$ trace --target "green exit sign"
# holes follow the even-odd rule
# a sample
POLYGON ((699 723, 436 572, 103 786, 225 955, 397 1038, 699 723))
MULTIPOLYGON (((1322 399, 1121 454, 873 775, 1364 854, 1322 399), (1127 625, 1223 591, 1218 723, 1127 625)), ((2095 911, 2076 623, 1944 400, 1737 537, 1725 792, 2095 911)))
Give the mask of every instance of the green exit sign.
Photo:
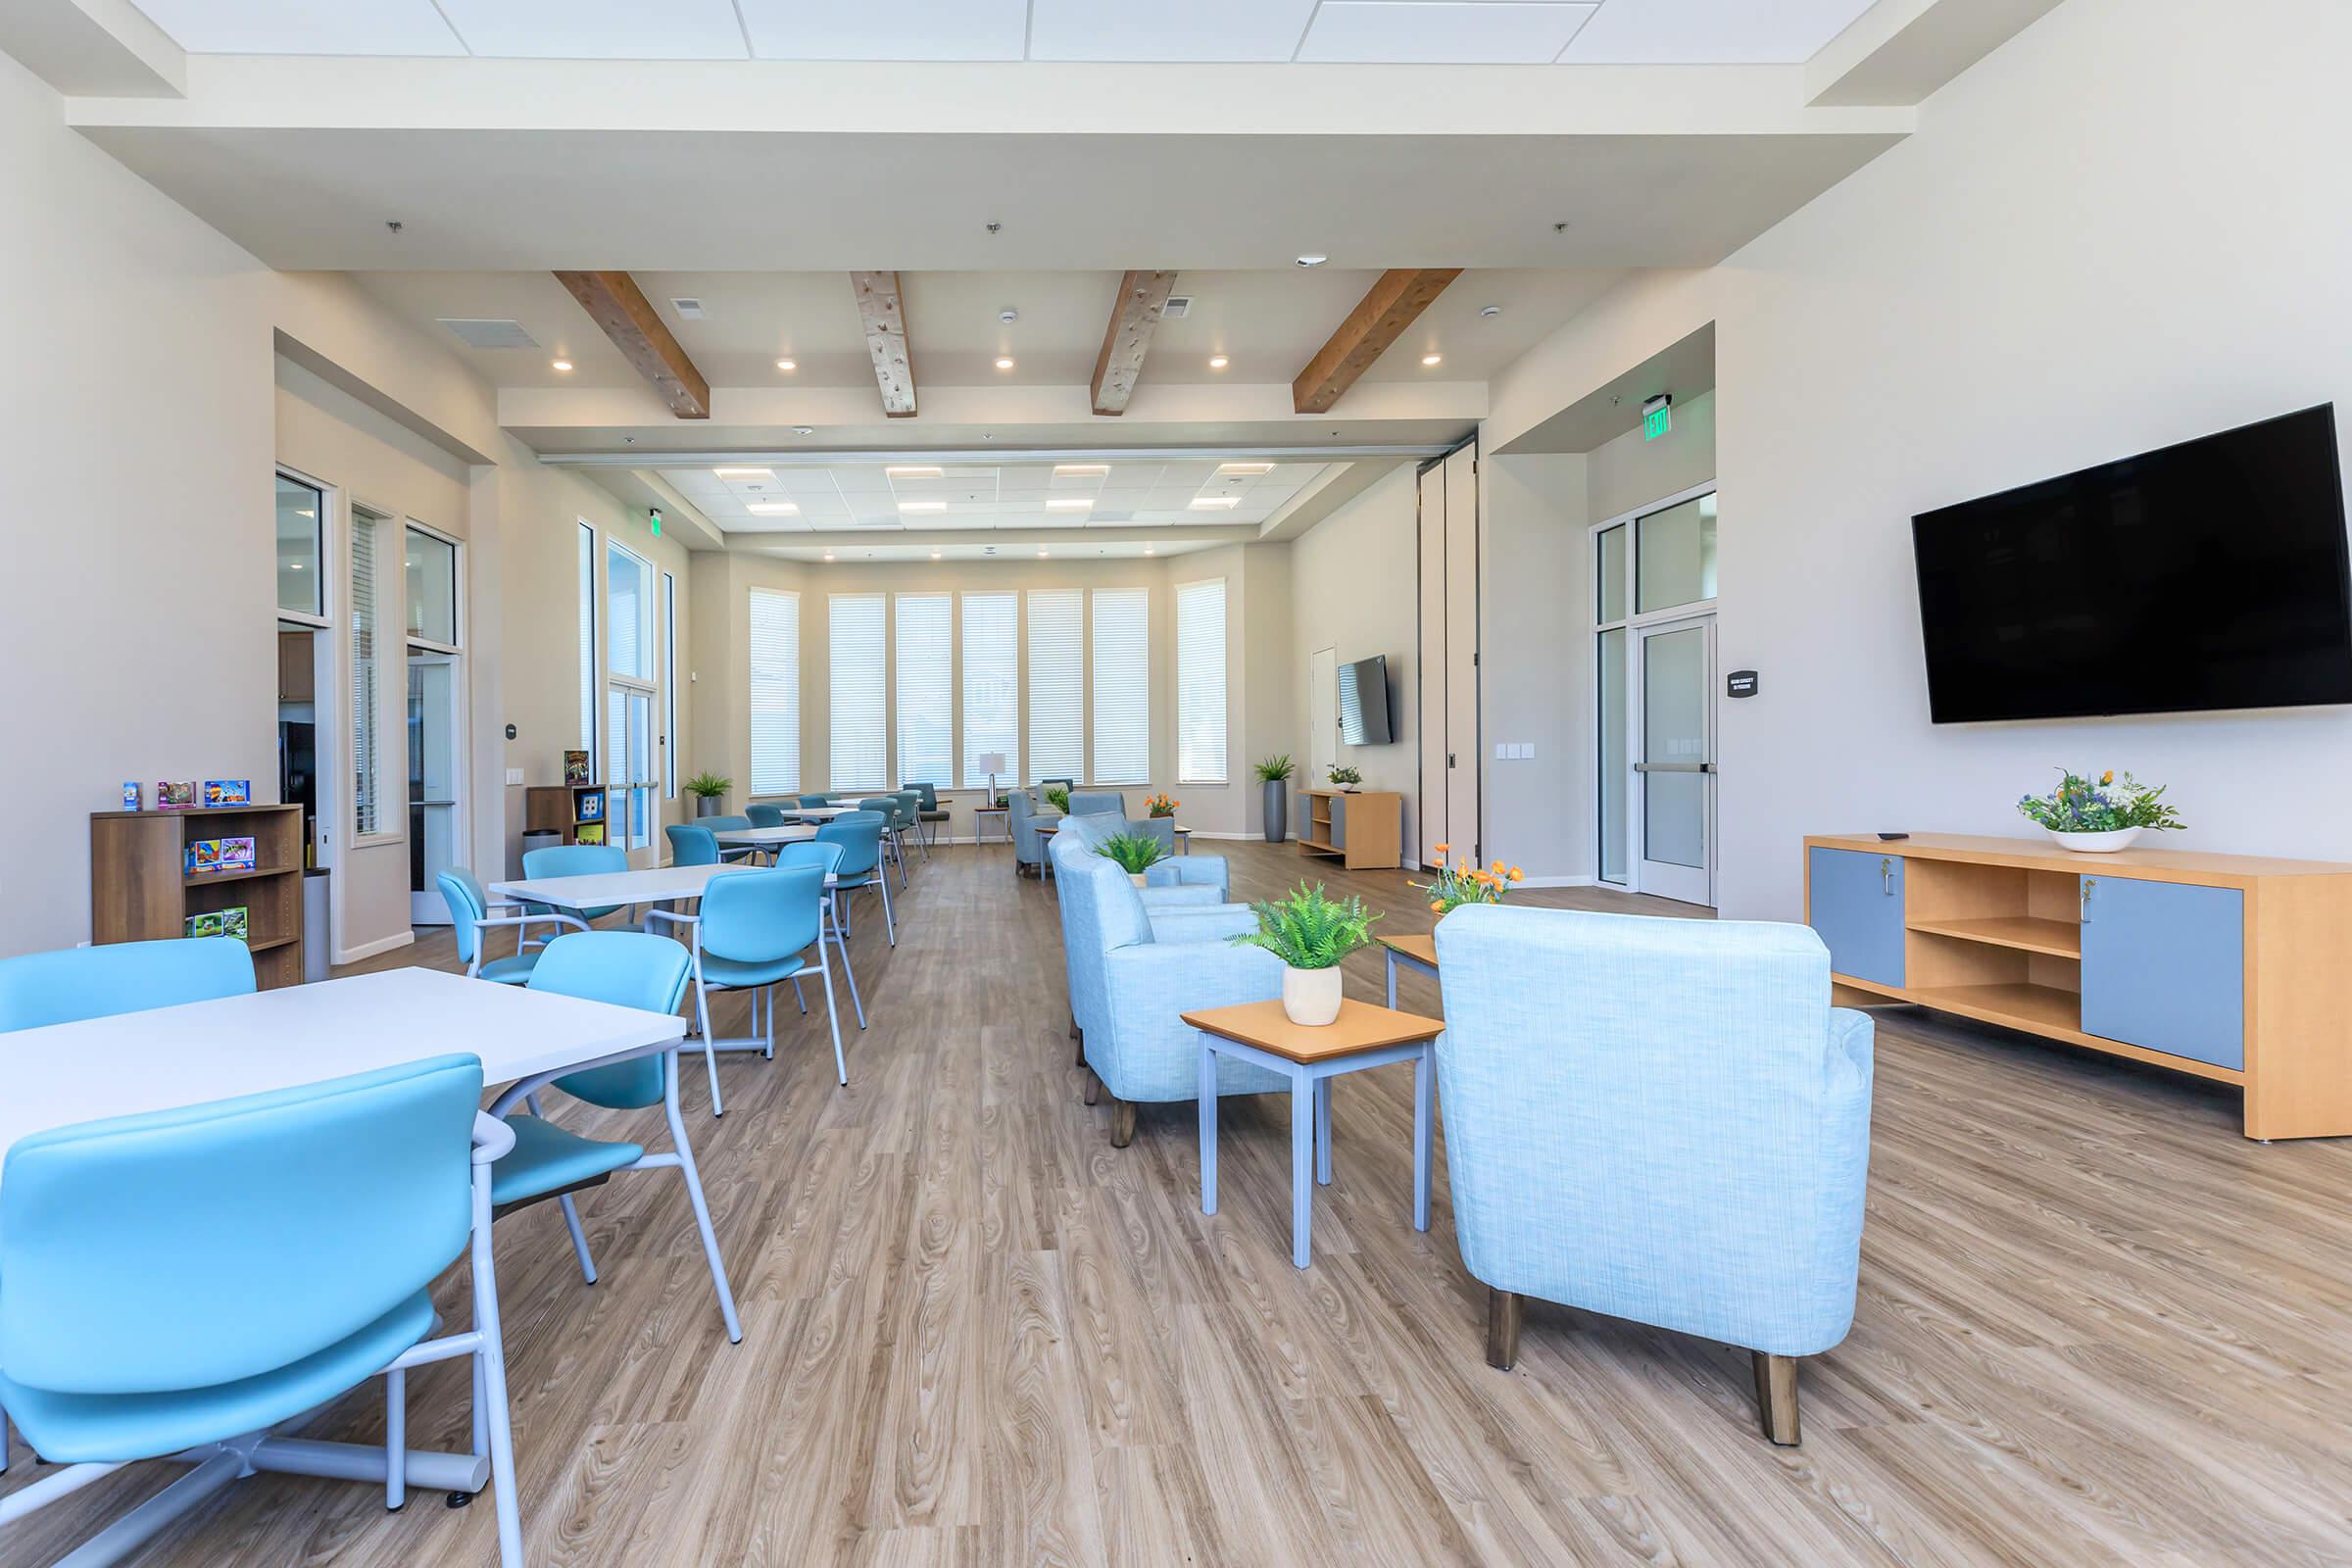
POLYGON ((650 509, 649 517, 651 533, 655 536, 661 536, 662 532, 662 517, 659 509, 650 509))
POLYGON ((1647 401, 1643 407, 1643 431, 1645 440, 1655 440, 1669 433, 1671 426, 1671 398, 1663 395, 1647 401))

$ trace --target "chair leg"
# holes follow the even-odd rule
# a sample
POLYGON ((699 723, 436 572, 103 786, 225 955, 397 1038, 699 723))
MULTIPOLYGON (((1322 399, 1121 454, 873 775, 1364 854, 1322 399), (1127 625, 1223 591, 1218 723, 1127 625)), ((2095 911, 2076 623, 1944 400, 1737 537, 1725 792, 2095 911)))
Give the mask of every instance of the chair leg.
POLYGON ((1798 1397, 1797 1357, 1755 1351, 1751 1355, 1762 1432, 1775 1446, 1795 1446, 1800 1445, 1798 1397))
POLYGON ((886 871, 877 878, 885 910, 887 936, 889 945, 895 949, 895 914, 890 894, 888 877, 886 871))
POLYGON ((0 1474, 5 1474, 8 1467, 11 1433, 10 1425, 5 1408, 0 1406, 0 1474))
POLYGON ((1082 1090, 1083 1102, 1089 1106, 1097 1105, 1103 1087, 1100 1076, 1088 1068, 1082 1090))
POLYGON ((1490 1366, 1508 1371, 1515 1365, 1523 1317, 1524 1298, 1520 1295, 1489 1288, 1486 1358, 1490 1366))
POLYGON ((773 1060, 775 1046, 774 1017, 775 1002, 775 987, 771 984, 761 990, 765 998, 764 1008, 764 1033, 765 1043, 763 1054, 765 1059, 773 1060))
MULTIPOLYGON (((835 952, 843 960, 845 978, 852 995, 854 1007, 859 1029, 863 1031, 867 1027, 860 995, 855 977, 850 956, 840 926, 836 920, 831 937, 835 952)), ((820 931, 820 947, 825 935, 820 931)), ((796 990, 800 982, 796 976, 795 982, 796 990)))
POLYGON ((676 1087, 678 1065, 674 1049, 669 1054, 666 1075, 665 1111, 679 1167, 686 1186, 729 1341, 740 1344, 742 1334, 736 1307, 713 1230, 698 1169, 679 1108, 676 1087))
POLYGON ((1112 1103, 1111 1146, 1123 1150, 1131 1145, 1136 1131, 1137 1109, 1135 1102, 1114 1098, 1112 1103))
POLYGON ((808 1010, 806 997, 799 977, 795 976, 792 981, 800 1013, 806 1015, 808 1010))
POLYGON ((1073 1025, 1072 1037, 1075 1042, 1075 1064, 1081 1066, 1086 1065, 1086 1054, 1083 1032, 1073 1025))
POLYGON ((703 1038, 713 1114, 714 1118, 723 1115, 723 1104, 716 1068, 716 1054, 708 1003, 708 994, 702 975, 698 951, 695 965, 695 986, 700 1028, 703 1038))
POLYGON ((597 1276, 581 1223, 571 1195, 564 1194, 558 1199, 572 1243, 585 1284, 592 1286, 597 1283, 597 1276))
POLYGON ((838 1086, 847 1087, 846 1065, 838 1025, 838 1007, 831 985, 829 960, 825 951, 821 930, 817 946, 820 964, 820 975, 826 999, 828 1019, 836 1059, 838 1086))
MULTIPOLYGON (((474 1411, 478 1452, 486 1449, 491 1467, 501 1568, 523 1568, 523 1553, 514 1470, 509 1400, 492 1245, 488 1170, 481 1166, 474 1181, 471 1271, 475 1325, 482 1346, 473 1356, 476 1394, 474 1411)), ((674 1107, 675 1063, 673 1051, 670 1078, 674 1107)))

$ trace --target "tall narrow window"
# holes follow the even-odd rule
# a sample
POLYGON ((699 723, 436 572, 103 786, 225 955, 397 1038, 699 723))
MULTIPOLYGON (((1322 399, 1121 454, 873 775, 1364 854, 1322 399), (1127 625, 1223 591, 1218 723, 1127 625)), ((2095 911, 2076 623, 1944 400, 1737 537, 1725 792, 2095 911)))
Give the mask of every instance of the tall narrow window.
POLYGON ((1097 784, 1146 784, 1150 778, 1149 593, 1143 589, 1097 591, 1093 596, 1093 739, 1092 781, 1097 784))
POLYGON ((756 798, 797 794, 801 787, 799 689, 799 595, 754 588, 750 592, 750 719, 751 792, 756 798))
POLYGON ((990 771, 980 759, 995 753, 1006 759, 999 780, 1018 773, 1018 687, 1017 596, 1011 593, 966 594, 961 595, 963 676, 963 746, 961 782, 966 789, 984 787, 990 771))
POLYGON ((656 666, 654 572, 651 564, 619 543, 607 542, 607 771, 609 841, 628 850, 643 850, 652 844, 653 793, 657 785, 652 739, 656 666))
POLYGON ((678 699, 676 602, 674 574, 664 571, 662 575, 662 611, 664 645, 662 677, 663 715, 660 745, 664 798, 671 800, 678 799, 678 781, 676 772, 678 699))
POLYGON ((902 787, 927 783, 937 788, 952 787, 954 776, 953 739, 952 599, 948 594, 901 595, 896 597, 896 674, 899 778, 902 787))
POLYGON ((1226 585, 1222 578, 1179 585, 1176 595, 1178 661, 1178 759, 1181 783, 1223 783, 1227 780, 1226 585))
POLYGON ((1035 591, 1028 593, 1028 767, 1032 784, 1048 778, 1081 780, 1084 771, 1082 637, 1083 600, 1080 591, 1035 591))
POLYGON ((313 617, 322 617, 325 611, 321 570, 324 508, 323 492, 318 488, 281 472, 276 475, 276 526, 278 609, 313 617))
POLYGON ((459 642, 458 547, 454 542, 411 523, 406 529, 404 565, 406 585, 407 630, 410 637, 444 649, 456 647, 459 642))
POLYGON ((577 592, 579 652, 579 748, 594 757, 597 728, 597 693, 595 560, 596 540, 592 527, 584 521, 578 524, 577 545, 577 592))
POLYGON ((390 518, 356 505, 352 510, 351 571, 351 656, 352 759, 354 771, 353 831, 356 838, 368 839, 384 832, 380 808, 381 732, 379 557, 390 518))
POLYGON ((887 783, 887 738, 884 596, 878 593, 829 596, 830 762, 828 788, 836 790, 881 790, 887 783))

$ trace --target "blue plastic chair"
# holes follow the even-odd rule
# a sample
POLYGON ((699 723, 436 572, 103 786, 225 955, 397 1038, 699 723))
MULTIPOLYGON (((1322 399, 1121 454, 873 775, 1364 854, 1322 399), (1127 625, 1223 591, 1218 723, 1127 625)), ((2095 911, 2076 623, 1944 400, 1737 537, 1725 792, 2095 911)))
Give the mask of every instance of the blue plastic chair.
MULTIPOLYGON (((775 863, 780 866, 817 865, 828 878, 836 876, 845 852, 841 843, 810 840, 783 845, 778 849, 775 863)), ((854 1007, 859 1029, 866 1029, 866 1021, 847 944, 838 917, 838 896, 828 889, 823 902, 827 935, 832 942, 853 999, 854 1007)), ((796 998, 801 997, 800 979, 795 977, 796 998)), ((805 998, 801 998, 801 1012, 807 1012, 805 998)))
POLYGON ((529 912, 518 902, 490 900, 481 882, 468 869, 453 867, 439 875, 436 882, 450 910, 458 956, 467 964, 466 975, 505 984, 523 984, 528 978, 546 939, 531 940, 527 928, 536 922, 586 929, 578 918, 557 911, 529 912), (514 956, 487 960, 484 934, 494 927, 515 927, 517 944, 514 956), (512 914, 492 914, 493 909, 522 911, 512 914))
POLYGON ((487 1456, 493 1479, 502 1563, 520 1568, 521 1543, 490 1233, 492 1158, 512 1142, 506 1129, 477 1113, 483 1075, 478 1057, 453 1054, 298 1088, 49 1130, 23 1138, 7 1152, 0 1199, 0 1393, 36 1452, 65 1467, 0 1500, 0 1536, 18 1519, 126 1462, 169 1456, 195 1467, 113 1528, 111 1545, 128 1549, 240 1476, 270 1468, 320 1474, 316 1444, 290 1445, 271 1431, 380 1373, 387 1378, 386 1502, 405 1498, 405 1378, 408 1368, 466 1355, 475 1361, 477 1456, 487 1456), (431 1284, 470 1242, 476 1321, 471 1331, 436 1338, 431 1284))
POLYGON ((917 793, 917 822, 927 850, 935 841, 938 825, 952 822, 952 813, 940 805, 935 784, 925 782, 911 786, 917 793))
POLYGON ((706 886, 695 916, 660 916, 690 927, 698 1018, 710 1069, 714 1116, 722 1112, 714 1057, 719 1050, 756 1050, 772 1059, 774 1048, 773 988, 779 981, 796 980, 810 967, 805 955, 812 948, 827 1004, 839 1082, 846 1086, 847 1078, 824 938, 825 872, 819 863, 753 870, 712 878, 706 886), (742 990, 751 994, 751 1037, 723 1040, 713 1037, 708 1002, 711 991, 742 990))
MULTIPOLYGON (((749 816, 737 814, 711 816, 699 819, 697 825, 709 831, 714 836, 720 833, 750 830, 755 825, 749 816)), ((750 846, 740 847, 721 847, 719 853, 721 861, 729 863, 754 858, 759 852, 750 846)))
POLYGON ((878 813, 883 820, 882 841, 887 862, 898 866, 902 888, 906 886, 905 862, 901 851, 900 835, 906 809, 906 803, 893 793, 864 798, 858 802, 858 811, 878 813))
MULTIPOLYGON (((496 1107, 515 1136, 513 1149, 492 1167, 491 1198, 500 1215, 551 1197, 558 1198, 585 1283, 595 1284, 597 1272, 570 1194, 586 1186, 601 1185, 616 1171, 676 1167, 683 1176, 730 1343, 742 1340, 739 1320, 677 1101, 678 1046, 672 1045, 657 1053, 558 1077, 554 1086, 584 1102, 608 1109, 638 1109, 662 1104, 673 1145, 671 1152, 649 1152, 639 1144, 605 1142, 572 1133, 546 1119, 536 1091, 521 1096, 529 1114, 512 1115, 513 1091, 496 1107)), ((674 1015, 684 996, 693 965, 689 950, 667 937, 629 931, 571 932, 549 943, 529 982, 530 989, 674 1015)))
POLYGON ((747 807, 746 813, 753 826, 762 828, 786 826, 788 821, 784 808, 772 803, 755 803, 747 807))
POLYGON ((834 804, 831 796, 823 793, 804 793, 799 796, 799 805, 804 808, 825 808, 834 804))
POLYGON ((245 943, 235 938, 218 937, 121 943, 28 955, 0 960, 0 1033, 252 993, 257 988, 251 955, 245 943))
MULTIPOLYGON (((554 878, 625 872, 628 868, 626 853, 615 845, 573 845, 547 846, 523 852, 522 860, 524 879, 554 878)), ((622 906, 606 906, 573 911, 590 922, 614 912, 622 906)), ((545 905, 527 904, 526 912, 543 916, 556 912, 545 905)))
POLYGON ((845 895, 861 888, 878 888, 883 904, 889 944, 895 948, 895 916, 892 907, 887 875, 882 869, 882 835, 887 819, 883 812, 860 808, 818 826, 815 842, 840 844, 844 853, 836 873, 836 921, 843 936, 851 930, 845 895))
POLYGON ((721 863, 720 850, 713 833, 708 826, 697 824, 669 824, 664 830, 672 851, 672 863, 676 866, 712 865, 721 863))

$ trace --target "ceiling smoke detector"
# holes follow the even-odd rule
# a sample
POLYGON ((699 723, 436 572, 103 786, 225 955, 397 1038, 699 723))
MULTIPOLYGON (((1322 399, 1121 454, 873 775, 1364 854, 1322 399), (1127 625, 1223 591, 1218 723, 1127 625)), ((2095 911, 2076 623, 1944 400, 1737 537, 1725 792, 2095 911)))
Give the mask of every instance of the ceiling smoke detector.
POLYGON ((1003 324, 1011 324, 1018 319, 1018 310, 1009 306, 1000 311, 998 318, 1003 324))

